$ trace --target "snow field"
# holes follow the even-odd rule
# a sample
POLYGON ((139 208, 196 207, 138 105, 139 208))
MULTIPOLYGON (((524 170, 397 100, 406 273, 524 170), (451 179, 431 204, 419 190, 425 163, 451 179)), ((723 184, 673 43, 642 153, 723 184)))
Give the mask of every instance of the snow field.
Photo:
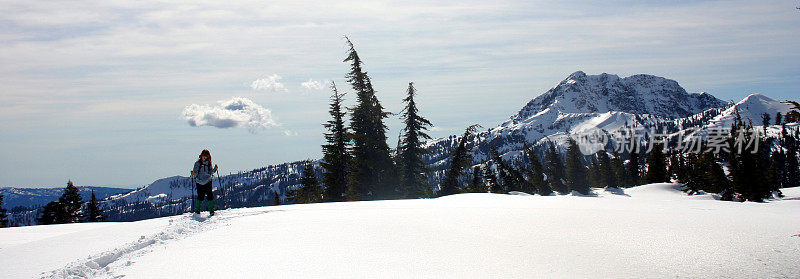
MULTIPOLYGON (((206 220, 185 215, 104 226, 2 247, 0 261, 25 256, 29 261, 14 262, 20 269, 9 278, 51 277, 212 278, 349 278, 355 277, 387 278, 553 278, 625 278, 702 277, 725 278, 800 278, 800 237, 792 237, 800 233, 800 188, 784 189, 786 198, 765 203, 741 203, 717 201, 710 195, 688 196, 677 190, 675 184, 650 184, 622 190, 595 189, 596 196, 546 196, 479 194, 461 194, 434 199, 352 202, 279 206, 228 210, 206 220), (54 259, 30 256, 42 252, 42 244, 61 245, 56 251, 66 250, 83 245, 83 240, 93 238, 108 244, 106 249, 85 249, 54 259)), ((91 224, 24 227, 35 231, 50 227, 95 225, 91 224)), ((0 273, 8 274, 10 262, 1 262, 0 273)), ((0 230, 0 244, 8 236, 7 230, 0 230)))

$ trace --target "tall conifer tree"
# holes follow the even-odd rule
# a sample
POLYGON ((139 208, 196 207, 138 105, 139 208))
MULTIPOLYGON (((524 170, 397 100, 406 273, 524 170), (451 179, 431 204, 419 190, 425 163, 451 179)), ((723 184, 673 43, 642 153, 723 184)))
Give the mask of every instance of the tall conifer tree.
POLYGON ((663 144, 655 144, 648 157, 648 165, 647 172, 645 178, 648 183, 669 182, 668 177, 666 161, 663 151, 663 144))
POLYGON ((91 199, 87 205, 87 222, 100 222, 105 220, 102 209, 101 209, 94 193, 92 189, 91 195, 91 199))
POLYGON ((42 225, 57 224, 62 223, 59 218, 65 214, 62 214, 63 208, 58 201, 52 201, 45 205, 43 208, 41 215, 37 218, 37 222, 42 225))
POLYGON ((611 168, 612 174, 615 179, 615 187, 620 187, 624 185, 627 178, 626 171, 623 161, 620 155, 615 151, 613 151, 611 160, 611 168))
POLYGON ((348 152, 349 143, 348 132, 344 122, 346 114, 343 110, 342 105, 344 94, 339 93, 334 82, 331 82, 331 89, 333 92, 329 112, 332 118, 323 126, 329 131, 324 134, 327 143, 322 146, 323 150, 323 159, 320 166, 326 171, 322 174, 322 181, 325 186, 325 201, 344 201, 347 190, 347 173, 350 156, 348 152))
POLYGON ((771 194, 770 187, 762 176, 767 170, 760 159, 759 152, 764 152, 757 149, 764 148, 763 145, 757 145, 747 146, 747 143, 754 140, 754 128, 748 125, 744 125, 737 117, 729 142, 735 142, 730 152, 729 163, 731 183, 734 191, 740 195, 740 201, 746 200, 760 202, 771 194))
POLYGON ((81 222, 84 215, 81 209, 84 203, 77 187, 75 187, 72 181, 68 181, 67 187, 64 190, 64 192, 58 201, 61 206, 63 210, 60 217, 58 218, 60 222, 58 223, 76 223, 81 222))
POLYGON ((535 193, 536 191, 532 185, 523 177, 522 173, 507 162, 503 161, 498 151, 494 146, 490 146, 490 154, 498 169, 500 176, 500 182, 507 193, 514 191, 520 192, 535 193))
POLYGON ((402 100, 407 104, 402 113, 403 122, 405 126, 403 130, 398 148, 401 189, 405 198, 417 198, 430 196, 430 187, 424 174, 427 170, 424 162, 422 156, 429 152, 422 147, 424 141, 431 138, 425 131, 432 125, 431 122, 419 115, 414 96, 417 94, 412 81, 408 86, 406 97, 402 100))
POLYGON ((597 154, 597 158, 599 166, 599 173, 601 186, 618 188, 617 178, 614 172, 614 167, 612 166, 612 162, 607 153, 604 149, 600 149, 597 154))
POLYGON ((309 160, 305 165, 301 177, 301 185, 296 189, 292 190, 290 194, 296 203, 313 203, 323 201, 323 191, 317 179, 315 171, 312 164, 309 160))
POLYGON ((545 196, 552 194, 553 192, 548 184, 545 180, 544 173, 544 169, 541 162, 539 158, 534 151, 530 147, 525 146, 525 152, 531 165, 528 175, 528 181, 535 189, 538 194, 545 196))
POLYGON ((545 170, 546 171, 547 179, 548 184, 550 185, 552 190, 558 192, 562 194, 567 194, 569 191, 564 182, 565 175, 564 174, 564 165, 561 156, 557 151, 554 144, 548 141, 547 152, 547 162, 545 170))
POLYGON ((573 190, 585 195, 589 193, 590 189, 587 183, 586 176, 587 171, 586 168, 581 160, 582 155, 576 142, 576 141, 570 138, 568 144, 567 152, 565 161, 566 177, 567 185, 568 189, 573 190))
POLYGON ((798 145, 798 137, 787 131, 786 126, 783 126, 781 133, 782 144, 786 151, 783 157, 784 160, 783 165, 783 187, 796 187, 800 186, 800 163, 798 160, 798 153, 800 149, 798 145))
POLYGON ((459 141, 458 145, 451 156, 450 168, 446 174, 441 184, 440 190, 436 195, 441 196, 456 194, 462 192, 462 188, 460 184, 459 179, 465 169, 469 168, 472 163, 472 157, 470 154, 470 149, 467 145, 469 138, 477 129, 480 125, 471 125, 466 130, 459 141))
POLYGON ((348 56, 343 62, 350 62, 351 70, 346 76, 348 81, 356 93, 356 106, 351 109, 351 115, 350 127, 353 143, 351 150, 352 159, 348 181, 348 199, 352 200, 390 198, 397 196, 397 175, 393 161, 390 155, 390 149, 386 142, 386 127, 384 120, 388 115, 376 96, 369 77, 362 67, 363 63, 349 38, 345 37, 349 48, 348 56))
POLYGON ((472 193, 484 193, 489 192, 484 181, 483 171, 480 166, 474 166, 472 172, 472 178, 468 186, 467 185, 466 191, 472 193))
POLYGON ((628 187, 638 185, 641 181, 641 175, 639 158, 639 154, 634 148, 628 155, 628 162, 626 168, 626 185, 623 185, 628 187))
POLYGON ((488 164, 483 168, 483 175, 485 183, 490 193, 502 193, 503 191, 500 184, 499 185, 497 175, 495 172, 488 164))

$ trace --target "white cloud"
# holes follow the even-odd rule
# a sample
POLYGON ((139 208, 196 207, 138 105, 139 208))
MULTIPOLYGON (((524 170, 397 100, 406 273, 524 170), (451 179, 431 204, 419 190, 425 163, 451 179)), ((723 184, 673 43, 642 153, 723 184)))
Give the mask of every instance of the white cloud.
POLYGON ((284 130, 283 132, 285 136, 296 136, 299 134, 295 131, 287 130, 284 130))
POLYGON ((278 81, 283 78, 275 73, 270 76, 256 80, 251 83, 251 88, 255 90, 269 91, 274 92, 288 92, 288 90, 282 82, 278 81))
POLYGON ((210 126, 219 128, 246 127, 253 133, 261 129, 277 126, 277 124, 272 118, 271 111, 257 104, 250 99, 239 97, 234 97, 229 100, 219 101, 219 105, 214 106, 193 104, 186 106, 182 113, 183 118, 187 121, 189 125, 194 127, 205 126, 210 126))
POLYGON ((309 79, 308 81, 304 82, 301 83, 301 86, 307 89, 312 90, 322 90, 324 87, 322 83, 318 81, 312 80, 314 79, 309 79))

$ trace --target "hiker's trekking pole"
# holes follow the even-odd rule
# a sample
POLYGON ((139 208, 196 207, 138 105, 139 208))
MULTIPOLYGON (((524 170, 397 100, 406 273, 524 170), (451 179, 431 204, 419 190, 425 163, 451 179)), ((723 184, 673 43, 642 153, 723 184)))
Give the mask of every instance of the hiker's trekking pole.
POLYGON ((225 209, 226 202, 225 202, 224 198, 225 196, 224 191, 224 187, 219 176, 218 170, 215 170, 215 172, 217 176, 218 183, 220 186, 220 199, 222 202, 221 209, 225 209))
POLYGON ((193 178, 194 177, 190 175, 190 179, 191 191, 191 196, 192 198, 190 206, 192 212, 195 212, 195 199, 194 192, 195 192, 194 188, 195 184, 193 178))

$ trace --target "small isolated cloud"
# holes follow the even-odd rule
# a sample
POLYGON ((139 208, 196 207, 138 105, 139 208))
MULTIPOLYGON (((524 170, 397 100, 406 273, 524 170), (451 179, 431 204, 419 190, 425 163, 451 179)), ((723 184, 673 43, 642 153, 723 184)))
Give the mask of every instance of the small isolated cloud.
POLYGON ((189 125, 194 127, 205 126, 210 126, 220 128, 247 127, 253 134, 260 129, 263 129, 278 125, 272 118, 271 111, 257 104, 250 99, 239 97, 234 97, 229 100, 219 101, 217 106, 191 104, 183 110, 182 115, 189 125))
POLYGON ((256 80, 251 83, 251 88, 254 90, 268 91, 275 92, 288 92, 288 90, 283 83, 279 81, 283 78, 275 73, 270 76, 256 80))
POLYGON ((308 81, 304 82, 301 83, 301 86, 307 89, 312 90, 321 90, 324 88, 322 83, 318 81, 312 80, 314 79, 309 79, 308 81))
POLYGON ((296 136, 299 134, 295 131, 287 130, 284 130, 283 132, 285 136, 296 136))

